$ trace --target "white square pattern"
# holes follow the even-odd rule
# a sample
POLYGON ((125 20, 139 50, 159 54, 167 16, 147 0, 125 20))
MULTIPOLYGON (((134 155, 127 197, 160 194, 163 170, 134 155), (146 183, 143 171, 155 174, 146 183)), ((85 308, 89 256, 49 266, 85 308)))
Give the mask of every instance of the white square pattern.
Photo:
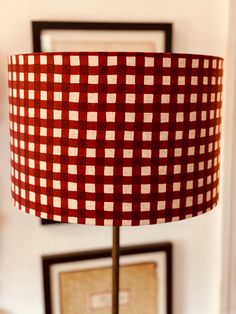
MULTIPOLYGON (((170 207, 175 211, 182 208, 188 211, 197 204, 200 208, 197 213, 207 211, 215 205, 217 196, 220 125, 211 126, 215 122, 219 123, 221 116, 220 103, 222 99, 221 91, 217 91, 217 85, 222 85, 222 80, 217 71, 222 69, 222 60, 194 56, 190 58, 183 55, 174 58, 170 55, 164 55, 160 61, 151 55, 143 57, 144 71, 137 70, 141 62, 133 55, 122 56, 122 73, 116 70, 120 63, 119 56, 108 54, 106 68, 100 77, 99 69, 102 58, 95 54, 89 54, 86 59, 88 71, 81 67, 86 65, 84 56, 75 53, 68 56, 57 53, 53 55, 46 54, 11 57, 9 61, 10 66, 9 77, 10 87, 9 92, 10 100, 12 163, 11 173, 14 178, 12 189, 15 204, 23 210, 44 218, 49 218, 46 207, 51 206, 56 209, 52 216, 55 220, 64 221, 60 211, 63 206, 73 213, 66 220, 72 223, 81 222, 77 214, 80 208, 90 213, 82 221, 88 224, 97 224, 98 220, 90 215, 99 208, 104 208, 104 220, 101 224, 111 226, 114 222, 112 213, 118 211, 121 217, 120 225, 146 224, 166 222, 165 211, 170 207), (35 73, 33 65, 40 62, 42 73, 35 73), (159 211, 159 218, 151 219, 147 213, 159 211), (38 213, 34 206, 37 202, 42 205, 42 212, 38 213), (53 61, 55 73, 47 72, 48 67, 53 61), (63 83, 70 84, 71 88, 64 93, 63 83), (70 66, 70 72, 66 74, 62 70, 65 65, 70 66), (23 184, 17 182, 28 183, 32 190, 26 191, 23 184), (53 188, 53 196, 47 195, 46 188, 53 188), (140 217, 134 223, 132 216, 135 211, 140 217), (31 208, 26 208, 23 200, 29 199, 31 208), (61 191, 66 187, 68 195, 66 200, 61 191), (202 193, 195 197, 196 187, 201 188, 202 193), (208 84, 215 88, 214 92, 208 93, 208 84), (191 68, 191 74, 185 75, 184 68, 191 68), (149 195, 157 195, 156 201, 150 201, 149 195), (47 91, 47 81, 52 83, 53 88, 47 91), (161 74, 155 74, 158 66, 162 68, 161 74), (201 83, 202 93, 197 93, 197 87, 201 83), (55 103, 54 109, 49 108, 50 101, 55 103), (126 106, 125 110, 119 110, 119 104, 126 106), (52 156, 51 164, 44 157, 52 156), (166 194, 173 195, 173 199, 166 199, 166 194), (28 72, 24 73, 25 64, 29 66, 28 72), (40 109, 35 106, 40 99, 41 103, 40 109), (178 69, 176 76, 172 74, 174 68, 178 69), (198 102, 202 105, 202 111, 198 110, 198 102), (34 177, 35 170, 39 172, 39 177, 34 177), (162 111, 152 109, 159 105, 162 111), (170 185, 168 180, 170 175, 173 181, 170 185), (104 194, 104 204, 99 203, 104 194), (49 120, 53 121, 52 126, 48 127, 49 120), (60 175, 67 173, 63 181, 60 175), (113 201, 116 196, 121 203, 113 201), (176 93, 171 93, 174 84, 176 93), (142 112, 140 104, 146 106, 142 112), (40 127, 35 123, 36 119, 40 122, 40 127), (153 180, 152 176, 157 176, 159 180, 153 180), (188 94, 184 88, 189 85, 188 94), (80 104, 87 108, 80 110, 80 104), (54 178, 47 176, 50 171, 54 178), (209 67, 213 73, 209 77, 209 67), (36 89, 36 81, 41 88, 36 89), (25 90, 24 80, 28 82, 25 90), (28 106, 23 102, 27 98, 28 106), (181 164, 183 156, 186 162, 181 164), (27 149, 28 155, 22 154, 27 149), (205 179, 206 169, 209 174, 205 179), (84 193, 85 199, 80 201, 84 193), (156 88, 162 86, 162 91, 156 88), (83 193, 77 198, 79 192, 83 193), (15 136, 19 133, 22 137, 15 136), (184 179, 180 176, 184 173, 184 179), (185 109, 188 105, 190 110, 185 109), (79 180, 84 177, 85 181, 79 180), (197 153, 199 158, 195 159, 197 153)), ((170 219, 174 221, 192 216, 192 213, 179 216, 175 214, 170 219)))

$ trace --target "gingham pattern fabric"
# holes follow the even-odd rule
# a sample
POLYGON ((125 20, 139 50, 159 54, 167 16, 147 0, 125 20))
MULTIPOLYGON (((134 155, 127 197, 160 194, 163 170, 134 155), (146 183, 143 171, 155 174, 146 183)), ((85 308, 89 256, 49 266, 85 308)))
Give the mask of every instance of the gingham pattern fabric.
POLYGON ((125 226, 161 223, 179 220, 205 213, 214 207, 218 201, 220 134, 222 90, 222 58, 199 55, 160 53, 102 53, 46 53, 10 56, 9 61, 9 83, 12 187, 12 194, 15 206, 23 211, 43 218, 72 223, 125 226))

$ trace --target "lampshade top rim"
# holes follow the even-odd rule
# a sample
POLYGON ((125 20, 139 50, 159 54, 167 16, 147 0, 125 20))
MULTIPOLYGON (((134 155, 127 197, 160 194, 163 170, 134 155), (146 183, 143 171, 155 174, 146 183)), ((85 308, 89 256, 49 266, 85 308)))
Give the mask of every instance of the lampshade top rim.
POLYGON ((25 53, 13 54, 8 57, 19 56, 24 56, 45 55, 99 55, 116 56, 120 55, 131 56, 142 56, 159 58, 170 57, 183 58, 187 58, 191 59, 195 58, 202 59, 200 58, 206 59, 204 58, 223 60, 223 58, 218 56, 211 55, 205 54, 183 53, 161 52, 128 52, 124 51, 122 52, 100 51, 77 51, 79 52, 71 51, 65 51, 61 52, 45 52, 25 53))

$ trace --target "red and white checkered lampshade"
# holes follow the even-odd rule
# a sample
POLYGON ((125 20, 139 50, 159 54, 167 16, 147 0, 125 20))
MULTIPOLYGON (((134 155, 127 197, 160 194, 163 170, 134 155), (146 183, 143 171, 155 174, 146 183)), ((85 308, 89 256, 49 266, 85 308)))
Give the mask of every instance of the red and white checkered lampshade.
POLYGON ((218 201, 220 134, 222 91, 222 58, 200 55, 160 53, 114 53, 110 52, 90 53, 74 53, 45 53, 18 55, 9 57, 9 83, 12 187, 12 194, 15 206, 23 211, 40 217, 63 222, 100 225, 126 226, 161 223, 179 220, 205 213, 214 207, 218 201))

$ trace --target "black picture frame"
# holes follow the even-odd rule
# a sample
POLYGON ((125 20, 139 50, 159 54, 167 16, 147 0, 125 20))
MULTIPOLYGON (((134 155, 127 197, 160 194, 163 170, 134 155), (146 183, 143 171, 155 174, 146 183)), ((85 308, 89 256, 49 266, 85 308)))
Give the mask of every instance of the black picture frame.
MULTIPOLYGON (((35 53, 42 52, 42 48, 41 37, 42 32, 46 30, 105 30, 114 31, 118 30, 135 31, 164 31, 165 35, 165 52, 172 52, 172 41, 173 23, 123 23, 118 22, 114 23, 110 22, 78 22, 56 21, 32 21, 33 46, 33 50, 35 53)), ((41 225, 63 224, 61 222, 57 222, 52 220, 41 219, 41 225)))
POLYGON ((173 23, 127 23, 95 22, 76 22, 54 21, 32 21, 33 43, 33 52, 42 52, 42 47, 40 38, 43 31, 46 30, 106 30, 113 31, 117 30, 138 31, 164 31, 165 35, 165 52, 172 52, 172 35, 173 23))
MULTIPOLYGON (((50 270, 53 265, 58 264, 89 260, 106 258, 109 257, 111 258, 111 249, 103 249, 101 250, 97 250, 72 253, 61 254, 45 256, 42 257, 43 280, 44 292, 44 296, 45 314, 53 314, 52 310, 52 306, 51 287, 52 286, 51 279, 52 278, 50 270)), ((173 285, 173 264, 172 266, 173 258, 173 250, 172 245, 169 241, 164 243, 155 243, 142 245, 122 247, 120 252, 121 256, 125 256, 134 255, 157 252, 164 252, 166 256, 166 275, 166 314, 172 314, 172 299, 173 295, 172 291, 173 285)))

